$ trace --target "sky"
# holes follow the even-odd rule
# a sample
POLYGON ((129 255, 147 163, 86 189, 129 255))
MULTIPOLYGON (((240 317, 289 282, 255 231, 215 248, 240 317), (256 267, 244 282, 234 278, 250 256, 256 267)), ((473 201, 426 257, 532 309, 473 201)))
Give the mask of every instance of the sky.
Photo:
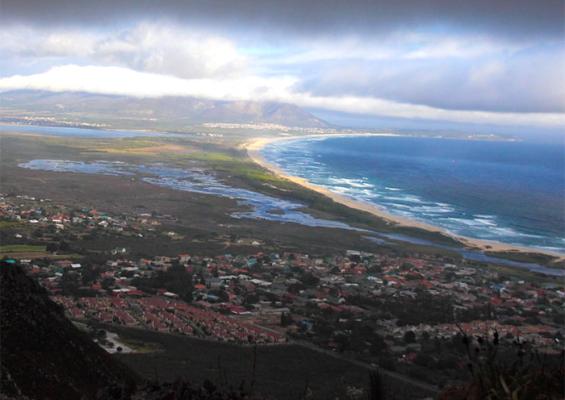
POLYGON ((331 114, 411 121, 444 121, 448 123, 557 129, 565 128, 565 26, 563 2, 551 0, 398 0, 394 1, 368 0, 288 0, 284 1, 216 0, 73 0, 0 0, 0 90, 35 89, 58 91, 76 91, 149 97, 173 95, 228 100, 281 101, 322 112, 331 119, 331 114))

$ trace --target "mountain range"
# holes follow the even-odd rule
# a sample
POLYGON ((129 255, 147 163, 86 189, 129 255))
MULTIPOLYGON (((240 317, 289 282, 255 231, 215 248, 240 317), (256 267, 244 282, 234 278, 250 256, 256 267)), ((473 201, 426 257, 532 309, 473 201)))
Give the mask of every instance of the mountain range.
POLYGON ((21 117, 29 117, 60 118, 93 122, 137 121, 153 127, 161 123, 167 126, 180 126, 195 125, 208 122, 237 123, 270 123, 294 127, 315 128, 325 128, 328 124, 307 111, 295 105, 273 102, 207 100, 184 97, 143 98, 76 92, 53 92, 29 90, 20 90, 0 93, 0 118, 21 117))

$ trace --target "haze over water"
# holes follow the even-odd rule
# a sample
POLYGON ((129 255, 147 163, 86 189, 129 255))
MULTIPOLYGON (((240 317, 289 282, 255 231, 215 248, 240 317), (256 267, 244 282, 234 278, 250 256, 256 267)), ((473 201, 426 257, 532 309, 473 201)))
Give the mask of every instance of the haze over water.
POLYGON ((378 205, 392 214, 425 222, 446 229, 456 235, 565 252, 565 148, 562 142, 556 143, 463 140, 409 137, 357 137, 312 138, 279 142, 268 145, 263 151, 264 156, 290 174, 301 177, 335 192, 378 205))

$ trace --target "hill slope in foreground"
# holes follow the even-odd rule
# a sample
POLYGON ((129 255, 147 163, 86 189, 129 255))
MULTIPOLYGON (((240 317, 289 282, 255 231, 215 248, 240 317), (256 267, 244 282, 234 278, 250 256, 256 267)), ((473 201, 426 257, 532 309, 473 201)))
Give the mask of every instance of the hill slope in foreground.
POLYGON ((79 330, 65 317, 61 308, 49 299, 44 289, 31 279, 18 267, 3 263, 0 267, 0 318, 1 390, 3 394, 15 396, 22 395, 32 398, 73 399, 84 398, 94 398, 101 388, 117 385, 126 388, 133 388, 135 381, 134 374, 115 360, 79 330))

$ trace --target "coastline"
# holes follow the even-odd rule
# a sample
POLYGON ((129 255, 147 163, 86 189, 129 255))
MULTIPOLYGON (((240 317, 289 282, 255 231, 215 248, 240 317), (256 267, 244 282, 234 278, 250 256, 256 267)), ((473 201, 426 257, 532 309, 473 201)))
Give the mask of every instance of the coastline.
POLYGON ((496 241, 471 238, 454 234, 440 227, 411 219, 394 215, 373 204, 357 200, 347 196, 333 192, 326 188, 299 177, 290 175, 276 165, 266 160, 260 152, 264 147, 275 142, 313 138, 319 138, 353 136, 403 136, 396 134, 378 134, 366 133, 364 134, 328 134, 276 137, 260 137, 252 139, 241 146, 245 150, 252 161, 282 178, 323 195, 338 203, 357 210, 367 212, 391 225, 421 229, 448 237, 460 243, 467 248, 479 250, 485 252, 504 252, 518 254, 540 254, 555 257, 556 262, 565 260, 565 254, 532 247, 514 245, 496 241))

